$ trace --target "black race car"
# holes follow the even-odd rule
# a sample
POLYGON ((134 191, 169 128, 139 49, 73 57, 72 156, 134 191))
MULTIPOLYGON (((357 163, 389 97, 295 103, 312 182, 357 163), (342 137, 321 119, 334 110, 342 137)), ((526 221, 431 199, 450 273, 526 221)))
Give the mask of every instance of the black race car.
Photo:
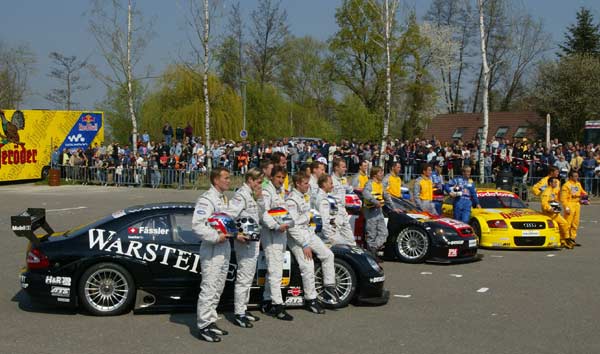
MULTIPOLYGON (((54 232, 45 220, 45 209, 31 209, 11 218, 12 229, 17 235, 29 239, 25 265, 20 276, 21 287, 35 301, 56 305, 79 306, 94 315, 117 315, 133 309, 137 312, 195 308, 201 276, 199 253, 200 240, 192 230, 191 223, 194 203, 164 203, 130 207, 86 225, 64 232, 54 232), (35 234, 40 229, 44 230, 43 234, 35 234)), ((336 290, 341 300, 332 307, 343 307, 352 301, 373 304, 386 304, 390 293, 384 289, 385 276, 382 269, 371 256, 358 247, 334 246, 336 279, 336 290)), ((285 260, 282 292, 287 306, 303 306, 302 283, 297 264, 288 250, 285 260)), ((251 305, 260 303, 266 271, 266 265, 262 252, 257 267, 257 274, 251 293, 251 305)), ((236 275, 235 255, 232 248, 230 269, 221 304, 225 306, 233 304, 233 286, 236 275)), ((317 289, 319 296, 322 290, 320 265, 316 263, 317 289)))
MULTIPOLYGON (((473 261, 481 258, 477 253, 477 238, 472 229, 469 225, 453 219, 439 217, 420 210, 416 205, 405 199, 393 198, 394 210, 384 207, 384 213, 389 234, 385 246, 384 255, 389 259, 396 259, 408 263, 434 262, 439 263, 452 263, 473 261)), ((354 226, 354 233, 358 243, 364 242, 364 216, 355 212, 352 218, 354 226)))

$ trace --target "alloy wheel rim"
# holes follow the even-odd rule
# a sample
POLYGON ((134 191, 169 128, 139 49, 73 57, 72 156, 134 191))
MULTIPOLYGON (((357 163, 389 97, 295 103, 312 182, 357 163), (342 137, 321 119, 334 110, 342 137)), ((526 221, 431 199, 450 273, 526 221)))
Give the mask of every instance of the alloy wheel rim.
POLYGON ((88 277, 85 284, 84 293, 87 302, 95 309, 102 312, 109 312, 119 308, 126 302, 129 291, 129 286, 125 277, 121 272, 113 269, 101 269, 96 271, 88 277))

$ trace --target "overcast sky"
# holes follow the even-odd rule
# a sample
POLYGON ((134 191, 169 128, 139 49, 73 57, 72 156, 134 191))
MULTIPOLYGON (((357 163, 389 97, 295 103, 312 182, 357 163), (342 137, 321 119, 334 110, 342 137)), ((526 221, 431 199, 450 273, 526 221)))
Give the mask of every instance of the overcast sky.
MULTIPOLYGON (((98 54, 95 41, 89 32, 89 19, 84 15, 90 8, 90 2, 83 0, 2 0, 3 19, 0 23, 0 40, 11 45, 27 43, 37 57, 36 72, 31 78, 30 87, 31 93, 20 109, 43 108, 56 108, 43 98, 57 84, 48 77, 51 62, 47 55, 51 52, 56 51, 65 55, 75 55, 82 59, 89 56, 92 63, 102 63, 102 59, 98 54)), ((160 73, 165 65, 176 60, 187 51, 186 36, 184 31, 183 16, 186 0, 137 0, 138 6, 146 16, 155 18, 154 30, 156 34, 145 53, 142 66, 151 65, 155 74, 160 73)), ((329 38, 337 29, 334 17, 336 7, 340 6, 341 0, 282 0, 282 7, 287 10, 291 33, 297 36, 310 35, 322 40, 329 38)), ((536 17, 542 19, 547 31, 552 33, 554 45, 563 41, 566 27, 575 22, 575 15, 579 7, 584 6, 591 9, 597 24, 600 17, 600 0, 522 0, 522 5, 536 17)), ((74 98, 82 109, 94 109, 95 103, 104 99, 105 87, 86 72, 83 80, 92 87, 74 98)), ((418 16, 422 17, 429 7, 431 0, 406 0, 407 6, 415 8, 418 16)), ((256 6, 257 0, 241 0, 244 17, 256 6)))

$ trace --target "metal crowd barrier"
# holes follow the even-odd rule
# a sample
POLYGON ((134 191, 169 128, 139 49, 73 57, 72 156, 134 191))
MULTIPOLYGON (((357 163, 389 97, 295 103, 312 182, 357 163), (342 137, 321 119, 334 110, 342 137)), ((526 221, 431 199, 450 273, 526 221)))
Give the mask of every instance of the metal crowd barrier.
MULTIPOLYGON (((160 188, 195 189, 203 189, 209 186, 208 174, 195 170, 158 169, 134 167, 119 169, 112 167, 95 167, 60 165, 61 173, 61 178, 68 182, 93 185, 114 186, 130 186, 160 188)), ((531 199, 528 189, 544 177, 535 177, 529 177, 525 180, 521 177, 513 177, 512 190, 525 200, 531 199)), ((600 176, 588 177, 580 176, 580 181, 585 190, 591 195, 600 196, 600 176)), ((408 174, 401 173, 403 184, 407 185, 420 175, 408 172, 408 174)), ((486 177, 486 184, 495 184, 495 177, 486 177)), ((232 171, 233 176, 240 176, 240 171, 232 171)), ((444 175, 444 181, 448 181, 452 176, 444 175)), ((346 176, 350 182, 354 175, 346 176)), ((478 177, 474 175, 473 179, 478 183, 478 177)), ((561 179, 561 183, 565 183, 565 179, 561 179)))

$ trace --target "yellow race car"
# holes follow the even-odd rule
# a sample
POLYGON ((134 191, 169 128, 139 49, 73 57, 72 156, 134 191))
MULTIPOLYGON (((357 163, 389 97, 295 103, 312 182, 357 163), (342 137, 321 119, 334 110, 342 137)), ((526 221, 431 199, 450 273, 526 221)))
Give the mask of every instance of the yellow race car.
MULTIPOLYGON (((560 239, 558 225, 548 217, 528 207, 516 194, 508 191, 493 189, 481 189, 476 192, 482 209, 472 208, 470 223, 475 233, 479 238, 479 246, 486 248, 502 248, 519 249, 528 248, 532 249, 545 248, 560 248, 560 239)), ((442 206, 442 211, 445 216, 453 217, 453 211, 452 198, 447 197, 442 206)))

